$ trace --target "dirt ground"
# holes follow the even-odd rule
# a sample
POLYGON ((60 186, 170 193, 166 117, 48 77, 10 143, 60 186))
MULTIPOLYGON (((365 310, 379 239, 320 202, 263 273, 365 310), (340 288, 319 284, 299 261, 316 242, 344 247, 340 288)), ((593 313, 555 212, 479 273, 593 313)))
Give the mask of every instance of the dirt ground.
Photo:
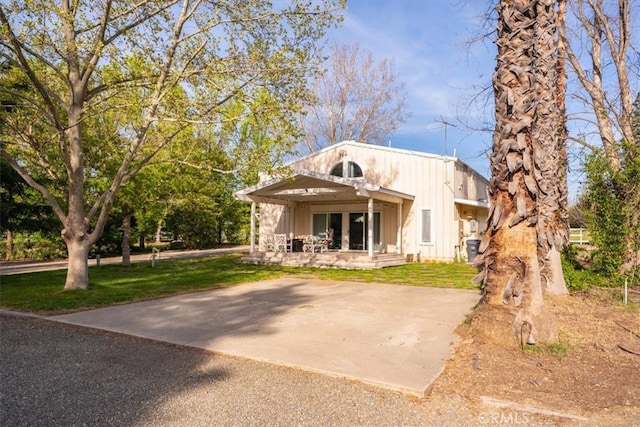
POLYGON ((620 291, 596 290, 564 297, 547 298, 547 303, 555 315, 560 334, 560 343, 548 346, 532 346, 522 349, 516 341, 512 347, 495 344, 472 333, 473 322, 464 323, 457 331, 462 340, 452 360, 448 361, 444 372, 432 387, 428 398, 434 401, 456 395, 465 397, 467 407, 476 412, 478 424, 595 425, 612 426, 621 425, 640 426, 640 303, 640 287, 631 292, 630 305, 620 303, 620 291))

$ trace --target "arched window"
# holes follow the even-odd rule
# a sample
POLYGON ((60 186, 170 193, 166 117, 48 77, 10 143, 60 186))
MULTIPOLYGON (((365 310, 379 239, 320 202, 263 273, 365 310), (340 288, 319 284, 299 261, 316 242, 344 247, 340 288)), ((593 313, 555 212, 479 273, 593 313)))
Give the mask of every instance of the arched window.
POLYGON ((335 176, 342 177, 343 175, 343 166, 342 162, 340 162, 333 167, 330 172, 330 175, 335 176))
POLYGON ((338 164, 334 165, 330 172, 330 175, 342 177, 355 178, 359 178, 363 177, 363 173, 361 167, 356 163, 348 160, 347 165, 347 169, 345 174, 342 161, 338 164))

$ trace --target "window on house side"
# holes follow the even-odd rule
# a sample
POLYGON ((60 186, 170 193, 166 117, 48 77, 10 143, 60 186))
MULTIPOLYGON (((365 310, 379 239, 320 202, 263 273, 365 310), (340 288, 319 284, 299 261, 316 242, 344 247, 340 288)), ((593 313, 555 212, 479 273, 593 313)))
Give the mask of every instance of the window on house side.
POLYGON ((422 230, 421 243, 432 243, 431 228, 431 209, 423 209, 421 217, 422 217, 422 230))

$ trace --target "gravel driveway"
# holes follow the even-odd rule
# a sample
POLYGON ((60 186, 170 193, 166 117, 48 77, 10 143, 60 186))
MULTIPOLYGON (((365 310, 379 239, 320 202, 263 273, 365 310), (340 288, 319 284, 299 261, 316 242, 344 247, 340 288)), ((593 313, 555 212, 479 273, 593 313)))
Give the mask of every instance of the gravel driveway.
POLYGON ((400 393, 342 379, 244 359, 217 355, 204 351, 39 319, 0 315, 0 426, 209 426, 213 425, 244 426, 349 426, 353 425, 392 426, 482 425, 477 418, 470 415, 462 397, 439 401, 409 397, 400 393))

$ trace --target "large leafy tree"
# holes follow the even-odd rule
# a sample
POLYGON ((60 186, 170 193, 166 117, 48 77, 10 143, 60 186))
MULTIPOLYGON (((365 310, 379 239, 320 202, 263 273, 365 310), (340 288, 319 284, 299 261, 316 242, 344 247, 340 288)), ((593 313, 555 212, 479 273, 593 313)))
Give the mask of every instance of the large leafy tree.
POLYGON ((479 263, 485 267, 479 277, 484 281, 484 303, 479 312, 479 319, 487 320, 490 324, 485 330, 496 338, 511 341, 515 335, 522 343, 551 342, 558 338, 554 319, 544 304, 545 278, 561 284, 553 287, 557 293, 563 293, 564 280, 546 269, 551 249, 561 248, 567 237, 566 214, 558 212, 566 209, 566 184, 562 182, 566 177, 566 163, 563 150, 564 134, 561 117, 562 103, 558 101, 558 81, 556 12, 554 0, 502 0, 498 7, 497 45, 498 49, 496 70, 493 77, 496 121, 491 158, 492 175, 490 188, 491 206, 488 221, 488 228, 479 248, 479 263))
MULTIPOLYGON (((0 4, 0 57, 29 82, 29 91, 17 93, 6 86, 0 87, 4 97, 14 97, 19 114, 12 115, 10 125, 2 127, 0 153, 31 187, 40 192, 62 223, 62 236, 67 246, 69 261, 65 289, 88 288, 88 251, 102 232, 116 193, 158 154, 172 145, 189 140, 188 136, 211 132, 233 119, 222 114, 221 108, 235 99, 250 100, 266 91, 277 101, 250 113, 257 116, 277 108, 285 115, 295 113, 305 95, 306 79, 314 64, 316 42, 324 35, 324 29, 337 21, 337 6, 332 0, 312 1, 300 0, 274 6, 266 0, 224 0, 213 2, 202 0, 82 1, 10 1, 0 4), (51 186, 37 179, 37 171, 45 171, 58 186, 51 186), (90 127, 114 110, 118 112, 104 127, 90 127)), ((222 141, 213 141, 218 149, 238 153, 222 141)), ((285 138, 272 140, 277 145, 290 142, 285 138)))

